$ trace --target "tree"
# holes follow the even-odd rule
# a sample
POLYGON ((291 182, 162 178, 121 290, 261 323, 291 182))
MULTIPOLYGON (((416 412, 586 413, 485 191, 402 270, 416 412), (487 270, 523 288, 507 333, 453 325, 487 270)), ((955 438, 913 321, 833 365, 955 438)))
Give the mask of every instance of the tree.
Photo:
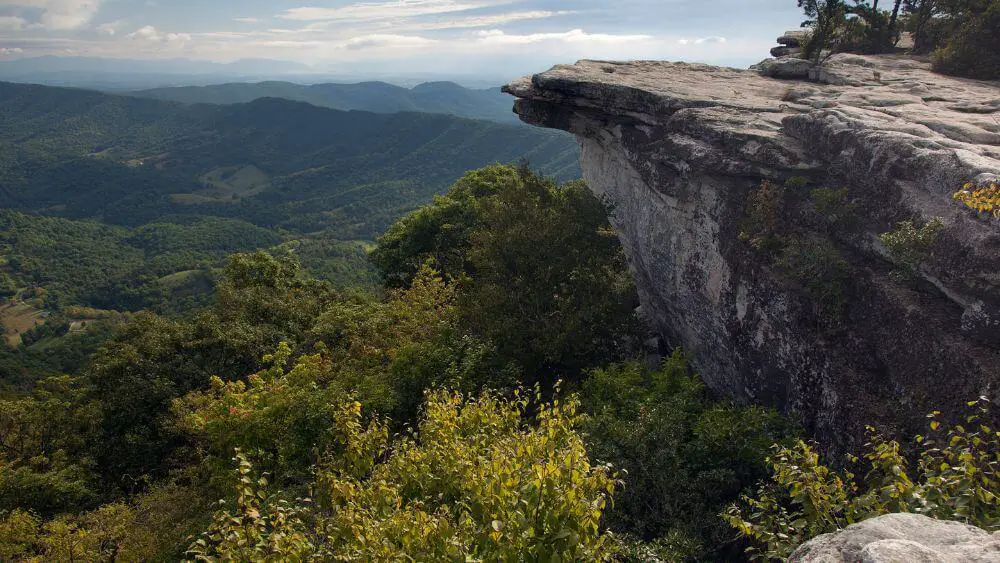
POLYGON ((578 379, 583 369, 626 358, 639 341, 642 331, 633 314, 637 300, 621 246, 607 221, 606 208, 578 181, 559 186, 523 167, 493 166, 469 173, 433 204, 400 220, 379 242, 371 257, 385 279, 391 284, 408 282, 420 264, 429 260, 447 276, 460 282, 456 299, 460 328, 495 346, 501 358, 520 367, 527 377, 551 383, 560 378, 578 379))
POLYGON ((822 60, 824 51, 834 51, 837 47, 842 33, 847 12, 847 7, 843 0, 798 0, 798 5, 809 19, 802 23, 802 27, 807 27, 811 29, 809 39, 804 48, 804 56, 817 64, 822 60))
POLYGON ((582 402, 586 416, 583 428, 591 457, 610 462, 622 472, 623 486, 605 520, 616 533, 627 534, 660 547, 664 560, 682 560, 688 557, 717 558, 719 551, 736 537, 717 516, 739 493, 767 475, 765 459, 772 444, 797 435, 794 425, 774 411, 756 407, 744 408, 711 399, 697 375, 691 371, 685 354, 675 351, 659 370, 652 371, 632 363, 595 370, 583 385, 582 402))

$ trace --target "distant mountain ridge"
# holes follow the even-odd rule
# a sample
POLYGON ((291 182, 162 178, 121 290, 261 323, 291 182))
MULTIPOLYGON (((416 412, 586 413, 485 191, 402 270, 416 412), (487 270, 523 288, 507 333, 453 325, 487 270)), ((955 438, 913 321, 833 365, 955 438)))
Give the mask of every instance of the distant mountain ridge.
POLYGON ((297 62, 265 59, 243 59, 226 63, 178 58, 172 59, 128 59, 70 56, 41 56, 0 61, 0 81, 93 89, 111 92, 126 92, 168 87, 217 85, 222 83, 280 81, 302 84, 335 83, 345 84, 377 80, 408 86, 422 83, 449 80, 470 88, 491 88, 504 82, 509 77, 488 71, 470 74, 464 73, 393 72, 389 73, 365 67, 336 68, 332 66, 311 66, 297 62))
POLYGON ((520 123, 512 111, 512 99, 497 88, 485 89, 469 89, 452 82, 430 82, 407 88, 383 82, 364 82, 353 84, 330 83, 306 85, 277 81, 267 81, 256 83, 228 83, 215 85, 160 88, 130 92, 133 96, 191 104, 204 103, 224 105, 250 102, 264 97, 279 98, 309 103, 317 106, 340 110, 357 110, 381 113, 413 112, 443 114, 515 124, 520 123))
MULTIPOLYGON (((304 102, 271 97, 232 105, 186 104, 81 90, 0 82, 0 207, 77 219, 95 219, 133 227, 168 216, 208 215, 244 220, 263 227, 309 232, 332 228, 346 239, 373 239, 402 214, 429 201, 468 170, 497 162, 527 161, 540 170, 563 179, 579 178, 578 147, 569 135, 439 114, 409 112, 384 114, 323 108, 304 102)), ((439 86, 430 85, 418 90, 433 90, 439 86)))

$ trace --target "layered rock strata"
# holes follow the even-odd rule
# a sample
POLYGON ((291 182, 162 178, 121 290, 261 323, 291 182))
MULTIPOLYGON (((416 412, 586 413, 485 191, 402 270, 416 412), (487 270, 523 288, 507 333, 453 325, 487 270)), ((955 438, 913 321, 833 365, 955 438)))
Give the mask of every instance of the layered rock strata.
POLYGON ((683 63, 582 61, 510 83, 505 90, 518 98, 514 109, 526 123, 569 131, 580 141, 585 180, 612 206, 611 219, 626 249, 647 317, 670 344, 688 348, 709 388, 743 402, 770 405, 800 414, 811 432, 836 450, 855 445, 868 423, 917 432, 928 410, 959 411, 962 403, 984 394, 997 399, 1000 370, 1000 221, 983 218, 954 200, 951 195, 968 182, 987 183, 1000 175, 1000 85, 933 75, 926 64, 903 57, 837 56, 818 69, 798 59, 770 60, 749 71, 683 63), (844 310, 835 323, 823 318, 801 282, 777 271, 773 261, 740 239, 748 196, 764 179, 780 182, 792 177, 806 177, 816 186, 847 187, 860 232, 832 238, 852 269, 844 310), (878 236, 905 219, 920 224, 937 217, 945 224, 915 280, 901 280, 878 236))

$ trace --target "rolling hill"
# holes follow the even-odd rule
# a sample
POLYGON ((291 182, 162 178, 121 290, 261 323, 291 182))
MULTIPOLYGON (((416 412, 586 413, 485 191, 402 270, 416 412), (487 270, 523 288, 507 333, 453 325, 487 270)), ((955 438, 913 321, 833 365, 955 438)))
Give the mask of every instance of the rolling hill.
POLYGON ((280 246, 300 253, 312 269, 354 281, 366 278, 363 248, 401 215, 433 199, 468 170, 496 162, 528 161, 531 166, 563 180, 579 177, 577 146, 564 134, 440 114, 406 112, 390 114, 334 110, 287 99, 267 98, 232 105, 188 104, 53 87, 0 83, 0 208, 19 214, 4 216, 9 231, 0 240, 0 267, 22 286, 51 287, 64 303, 132 310, 150 306, 164 295, 162 280, 176 281, 172 274, 210 268, 230 252, 280 246), (79 248, 80 233, 102 233, 103 243, 79 248), (119 256, 119 268, 112 271, 101 266, 109 255, 119 256))
POLYGON ((133 96, 186 103, 234 104, 251 102, 260 98, 271 97, 305 102, 318 106, 341 110, 358 110, 379 113, 414 112, 449 114, 476 119, 486 119, 503 123, 518 124, 518 120, 511 110, 511 99, 497 89, 469 89, 451 82, 427 82, 410 89, 382 82, 365 82, 354 84, 325 84, 305 85, 273 81, 255 83, 231 83, 206 86, 192 86, 154 89, 132 92, 133 96))

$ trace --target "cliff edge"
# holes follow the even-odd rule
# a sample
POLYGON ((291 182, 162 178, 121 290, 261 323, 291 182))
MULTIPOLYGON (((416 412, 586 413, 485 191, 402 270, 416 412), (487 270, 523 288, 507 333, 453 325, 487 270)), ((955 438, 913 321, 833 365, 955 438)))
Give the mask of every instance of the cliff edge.
POLYGON ((997 400, 1000 381, 1000 220, 980 216, 951 197, 967 182, 988 183, 1000 176, 1000 83, 949 78, 932 73, 927 64, 904 57, 838 55, 818 69, 799 59, 774 59, 747 71, 686 63, 581 61, 510 83, 504 90, 518 98, 514 109, 525 122, 575 133, 582 148, 582 167, 589 186, 612 206, 611 218, 629 258, 647 318, 671 345, 683 346, 695 355, 695 364, 710 388, 743 402, 769 405, 800 413, 810 432, 838 451, 862 436, 865 424, 892 426, 910 434, 920 431, 929 410, 960 412, 962 403, 984 394, 997 400), (786 240, 823 240, 821 245, 801 245, 807 265, 811 248, 833 248, 850 272, 835 289, 842 298, 835 314, 819 306, 810 280, 791 275, 781 260, 747 243, 745 230, 750 199, 764 179, 779 184, 796 177, 806 178, 812 187, 847 188, 844 209, 850 209, 852 229, 817 226, 815 201, 785 189, 786 240), (879 237, 905 219, 920 225, 937 217, 944 225, 912 278, 904 280, 879 237))

